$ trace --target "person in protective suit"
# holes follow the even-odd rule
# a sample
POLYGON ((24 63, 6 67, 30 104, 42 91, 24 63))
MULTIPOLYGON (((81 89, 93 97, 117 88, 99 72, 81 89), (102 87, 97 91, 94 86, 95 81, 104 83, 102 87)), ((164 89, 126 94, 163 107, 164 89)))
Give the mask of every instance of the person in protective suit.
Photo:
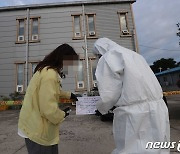
POLYGON ((116 107, 113 112, 114 112, 113 128, 113 132, 116 148, 111 154, 163 154, 169 153, 169 149, 165 149, 157 148, 159 149, 147 148, 147 142, 170 142, 170 131, 168 110, 163 99, 163 95, 161 87, 157 79, 147 63, 143 57, 135 52, 125 48, 117 44, 111 40, 107 38, 100 38, 95 42, 94 47, 94 52, 98 55, 102 55, 99 60, 97 66, 95 73, 98 85, 99 93, 102 101, 97 102, 96 106, 101 114, 105 114, 114 106, 116 107))

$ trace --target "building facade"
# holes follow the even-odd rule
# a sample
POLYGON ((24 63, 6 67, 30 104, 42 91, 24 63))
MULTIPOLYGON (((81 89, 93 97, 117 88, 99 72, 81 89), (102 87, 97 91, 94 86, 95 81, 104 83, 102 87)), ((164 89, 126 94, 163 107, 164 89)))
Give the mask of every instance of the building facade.
POLYGON ((25 93, 28 84, 33 74, 33 71, 39 61, 41 61, 45 56, 62 43, 67 43, 71 45, 79 55, 80 59, 75 67, 68 67, 68 73, 62 83, 63 89, 73 91, 77 93, 82 93, 86 91, 89 91, 96 86, 96 80, 94 74, 97 62, 95 57, 92 52, 93 44, 98 38, 107 37, 112 40, 125 47, 138 52, 137 40, 132 7, 132 3, 136 0, 113 0, 109 1, 105 0, 95 0, 91 1, 73 2, 33 5, 29 5, 10 7, 4 7, 0 8, 0 85, 0 95, 8 95, 16 91, 16 92, 25 93))
POLYGON ((180 89, 177 85, 177 83, 180 79, 180 67, 174 67, 176 68, 169 69, 155 74, 159 82, 162 87, 163 91, 173 91, 180 90, 180 89))

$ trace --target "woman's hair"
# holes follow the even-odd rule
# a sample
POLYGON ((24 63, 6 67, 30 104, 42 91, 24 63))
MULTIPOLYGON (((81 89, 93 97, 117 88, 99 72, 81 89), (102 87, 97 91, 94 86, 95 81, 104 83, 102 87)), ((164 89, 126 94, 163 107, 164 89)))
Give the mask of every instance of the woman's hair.
POLYGON ((51 68, 55 70, 60 74, 62 73, 60 71, 63 67, 63 60, 74 60, 76 59, 77 61, 78 56, 74 49, 69 45, 67 44, 63 44, 59 46, 53 51, 46 56, 45 57, 36 67, 34 73, 38 72, 36 71, 40 71, 45 67, 47 67, 47 69, 51 68))

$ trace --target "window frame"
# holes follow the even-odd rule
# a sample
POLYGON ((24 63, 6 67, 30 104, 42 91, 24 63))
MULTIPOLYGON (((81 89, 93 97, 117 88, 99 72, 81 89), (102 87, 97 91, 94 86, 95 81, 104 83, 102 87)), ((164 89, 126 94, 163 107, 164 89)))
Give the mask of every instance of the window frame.
POLYGON ((128 12, 129 11, 123 10, 121 11, 119 11, 117 12, 119 20, 120 32, 120 36, 123 37, 127 37, 132 36, 130 33, 130 31, 128 21, 128 14, 127 16, 128 12), (127 32, 128 33, 123 33, 122 25, 121 20, 121 16, 122 14, 125 15, 126 25, 127 30, 126 28, 127 32))
POLYGON ((16 18, 16 28, 17 26, 16 33, 16 42, 15 43, 19 44, 26 43, 26 22, 27 18, 25 17, 21 17, 23 18, 16 18), (19 41, 18 37, 21 35, 19 35, 20 21, 23 20, 24 24, 24 35, 21 36, 24 36, 24 40, 23 41, 19 41))
POLYGON ((29 42, 32 43, 40 42, 40 18, 42 17, 38 16, 33 16, 31 17, 30 18, 30 37, 29 42), (33 40, 32 38, 33 36, 32 31, 33 33, 33 19, 37 19, 38 21, 38 35, 37 33, 38 39, 37 40, 33 40))
POLYGON ((96 22, 96 13, 87 13, 85 14, 86 20, 86 30, 87 38, 90 39, 92 38, 97 39, 98 38, 97 35, 96 22), (93 16, 94 29, 95 35, 90 36, 92 35, 90 35, 89 26, 89 16, 93 16))
MULTIPOLYGON (((87 83, 86 78, 86 74, 84 74, 84 80, 80 81, 78 81, 78 70, 75 76, 75 79, 76 87, 75 91, 78 92, 87 90, 86 83, 87 83), (79 88, 78 86, 78 82, 83 82, 84 86, 84 88, 79 88)), ((82 61, 83 72, 85 72, 85 66, 84 68, 85 64, 85 58, 79 58, 80 61, 82 61)))
POLYGON ((41 61, 31 61, 29 62, 31 66, 30 67, 30 75, 32 79, 33 73, 33 66, 32 68, 33 64, 37 64, 41 61))
MULTIPOLYGON (((90 67, 90 73, 91 79, 90 77, 91 87, 92 88, 98 87, 93 85, 96 84, 97 84, 97 80, 94 80, 93 77, 93 66, 92 68, 93 64, 92 65, 93 61, 97 60, 98 63, 98 61, 96 57, 89 57, 90 67)), ((96 66, 97 68, 97 65, 96 66)))
POLYGON ((15 91, 18 92, 17 90, 18 82, 18 65, 23 64, 23 80, 22 87, 23 85, 22 89, 23 88, 22 92, 19 93, 24 93, 25 91, 25 62, 23 61, 19 62, 15 62, 16 67, 15 72, 16 70, 15 75, 15 91))
POLYGON ((72 14, 71 17, 72 15, 72 20, 73 34, 73 40, 76 40, 83 39, 82 26, 82 14, 72 14), (80 36, 75 36, 75 32, 76 34, 75 29, 75 16, 79 16, 79 26, 80 32, 80 36))

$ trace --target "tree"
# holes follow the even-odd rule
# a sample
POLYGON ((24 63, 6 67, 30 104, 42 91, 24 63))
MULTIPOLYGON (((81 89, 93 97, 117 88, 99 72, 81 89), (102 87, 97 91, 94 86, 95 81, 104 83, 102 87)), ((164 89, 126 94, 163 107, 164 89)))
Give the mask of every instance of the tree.
POLYGON ((153 65, 150 66, 153 72, 156 73, 163 71, 168 69, 173 68, 177 66, 176 63, 176 61, 172 58, 164 59, 166 58, 161 58, 161 59, 154 62, 153 61, 153 65))
POLYGON ((177 62, 177 67, 180 66, 180 62, 177 62))

